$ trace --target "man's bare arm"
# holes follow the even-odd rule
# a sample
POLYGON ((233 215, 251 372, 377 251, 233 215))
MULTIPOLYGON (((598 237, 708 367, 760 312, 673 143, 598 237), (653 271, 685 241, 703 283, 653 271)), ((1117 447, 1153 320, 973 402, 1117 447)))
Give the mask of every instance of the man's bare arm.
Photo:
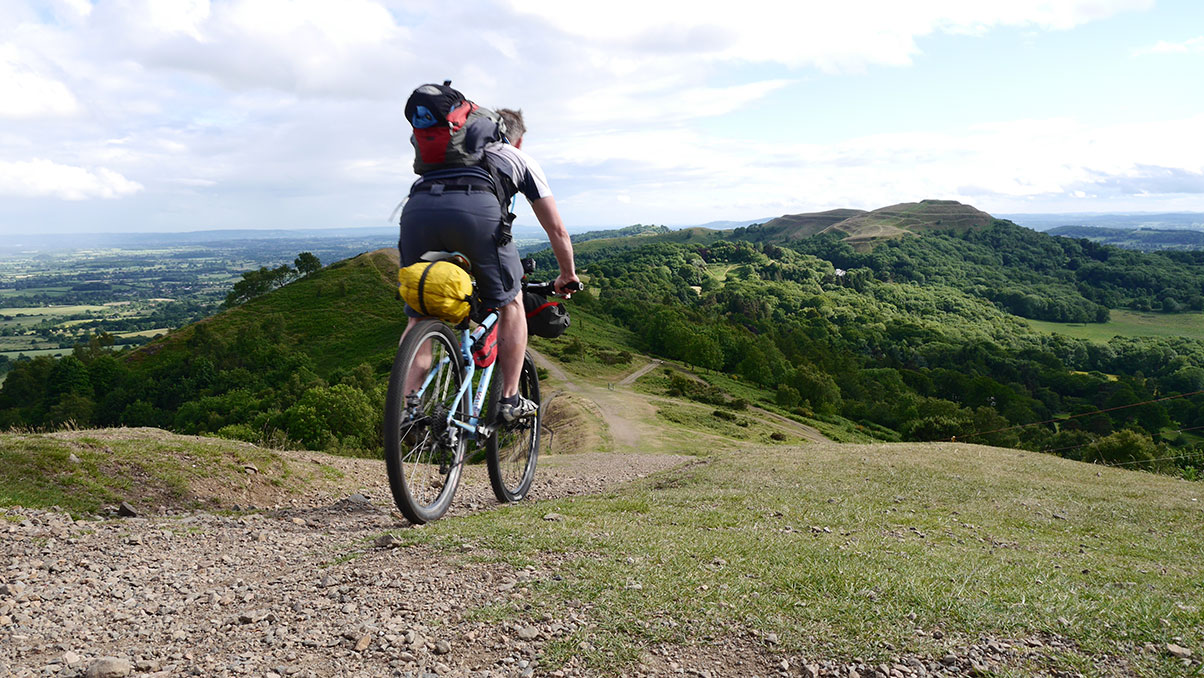
POLYGON ((556 289, 560 292, 564 292, 564 285, 573 282, 579 282, 575 269, 574 255, 571 241, 557 208, 554 198, 549 196, 531 202, 532 208, 541 226, 545 230, 558 263, 560 274, 556 281, 556 289))

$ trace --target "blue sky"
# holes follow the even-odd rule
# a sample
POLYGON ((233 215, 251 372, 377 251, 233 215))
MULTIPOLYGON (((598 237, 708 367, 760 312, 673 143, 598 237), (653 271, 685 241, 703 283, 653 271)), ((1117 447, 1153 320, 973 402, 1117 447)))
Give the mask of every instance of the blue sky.
POLYGON ((447 78, 480 104, 523 107, 531 130, 523 146, 543 164, 566 220, 572 226, 619 226, 638 222, 678 225, 849 207, 868 209, 926 198, 957 199, 993 213, 1204 210, 1204 3, 1185 0, 846 1, 742 2, 648 2, 569 3, 551 0, 437 3, 397 0, 9 0, 0 6, 0 233, 20 233, 383 226, 412 179, 403 101, 414 85, 447 78))

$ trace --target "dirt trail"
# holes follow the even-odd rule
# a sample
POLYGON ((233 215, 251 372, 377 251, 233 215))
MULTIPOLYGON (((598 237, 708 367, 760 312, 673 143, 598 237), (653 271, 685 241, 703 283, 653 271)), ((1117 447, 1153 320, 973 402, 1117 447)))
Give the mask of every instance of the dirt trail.
POLYGON ((663 364, 662 360, 656 359, 658 360, 653 360, 646 365, 633 372, 622 379, 619 383, 620 386, 627 386, 632 384, 641 377, 663 364))
MULTIPOLYGON (((649 441, 659 441, 662 433, 655 423, 656 402, 667 402, 667 399, 635 393, 630 387, 641 377, 667 364, 658 359, 653 359, 626 375, 610 388, 604 388, 575 380, 557 364, 533 349, 531 353, 537 364, 550 372, 552 376, 563 384, 565 390, 581 395, 597 404, 606 425, 620 448, 637 451, 648 450, 649 441)), ((765 419, 771 426, 812 442, 830 442, 821 432, 814 428, 756 406, 749 408, 765 419)), ((675 365, 666 365, 702 382, 700 377, 675 365)), ((712 437, 699 433, 704 437, 712 437)))
POLYGON ((655 406, 643 398, 635 397, 626 390, 620 391, 592 385, 572 378, 560 367, 538 352, 531 350, 532 355, 538 365, 548 370, 554 378, 560 381, 566 391, 577 394, 595 403, 601 412, 604 424, 608 429, 619 451, 630 452, 646 451, 658 437, 658 428, 649 422, 655 422, 655 406))

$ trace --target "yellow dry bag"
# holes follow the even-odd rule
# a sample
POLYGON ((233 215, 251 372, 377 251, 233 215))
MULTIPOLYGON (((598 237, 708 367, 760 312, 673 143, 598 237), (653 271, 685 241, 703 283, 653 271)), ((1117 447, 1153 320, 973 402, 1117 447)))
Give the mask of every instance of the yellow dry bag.
POLYGON ((468 317, 471 309, 471 300, 473 292, 472 279, 466 270, 452 261, 444 260, 431 262, 422 261, 400 269, 398 275, 399 284, 402 297, 411 308, 427 316, 433 316, 452 324, 458 324, 468 317))

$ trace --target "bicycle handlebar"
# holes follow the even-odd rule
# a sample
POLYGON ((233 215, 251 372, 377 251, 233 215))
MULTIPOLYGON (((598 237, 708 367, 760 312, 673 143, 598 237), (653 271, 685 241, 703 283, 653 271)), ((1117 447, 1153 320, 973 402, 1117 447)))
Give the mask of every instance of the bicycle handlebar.
MULTIPOLYGON (((525 283, 523 287, 524 291, 528 291, 546 296, 566 296, 557 293, 554 288, 554 281, 548 281, 546 282, 533 282, 525 283)), ((585 287, 583 283, 577 282, 566 284, 566 291, 569 293, 574 293, 582 291, 585 287)))

